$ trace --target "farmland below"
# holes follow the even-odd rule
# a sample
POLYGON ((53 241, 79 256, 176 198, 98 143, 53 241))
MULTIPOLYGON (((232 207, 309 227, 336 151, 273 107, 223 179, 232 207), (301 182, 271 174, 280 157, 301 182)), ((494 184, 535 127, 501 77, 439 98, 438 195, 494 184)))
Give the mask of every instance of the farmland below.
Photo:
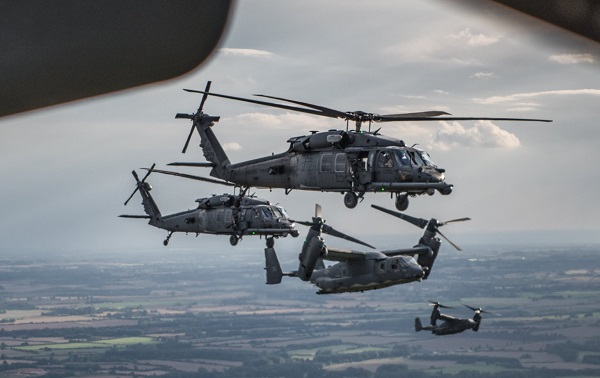
MULTIPOLYGON (((0 372, 3 377, 60 377, 64 376, 109 377, 131 376, 194 377, 396 377, 406 370, 413 377, 569 377, 600 376, 600 247, 593 246, 567 247, 466 248, 470 254, 442 253, 428 280, 369 292, 319 296, 311 285, 289 277, 280 285, 265 285, 262 251, 224 247, 224 251, 157 250, 67 254, 47 253, 35 255, 4 253, 0 266, 0 372), (479 331, 439 337, 426 331, 414 332, 415 317, 428 322, 431 309, 427 301, 439 301, 454 308, 443 312, 466 319, 473 313, 462 304, 484 308, 494 314, 485 314, 479 331)), ((296 257, 289 257, 281 263, 292 268, 296 257)))

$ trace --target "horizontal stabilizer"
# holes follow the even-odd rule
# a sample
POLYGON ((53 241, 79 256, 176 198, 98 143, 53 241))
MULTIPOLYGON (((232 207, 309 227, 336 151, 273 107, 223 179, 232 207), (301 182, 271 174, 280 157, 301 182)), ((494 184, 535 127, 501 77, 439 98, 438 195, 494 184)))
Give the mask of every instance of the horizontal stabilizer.
POLYGON ((207 163, 197 162, 173 162, 166 165, 173 166, 179 166, 196 167, 211 168, 217 166, 215 165, 217 164, 205 162, 207 163))

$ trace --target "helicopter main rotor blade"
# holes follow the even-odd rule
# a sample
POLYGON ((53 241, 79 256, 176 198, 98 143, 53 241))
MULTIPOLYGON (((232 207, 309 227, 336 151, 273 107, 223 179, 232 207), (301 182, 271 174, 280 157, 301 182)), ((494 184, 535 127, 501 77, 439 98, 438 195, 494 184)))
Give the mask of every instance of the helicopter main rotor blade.
POLYGON ((208 92, 210 91, 211 83, 213 82, 209 81, 208 81, 206 86, 205 89, 205 93, 202 98, 200 105, 198 109, 198 113, 202 113, 203 107, 206 100, 208 96, 208 92))
POLYGON ((552 122, 552 120, 540 119, 497 117, 439 117, 450 114, 442 111, 430 111, 399 114, 381 115, 359 111, 353 112, 343 112, 333 109, 309 103, 271 96, 257 94, 257 96, 284 101, 307 107, 305 108, 245 98, 214 93, 209 93, 208 90, 203 91, 188 89, 183 89, 188 92, 197 93, 229 99, 288 110, 332 118, 341 118, 347 120, 352 120, 362 122, 372 121, 377 122, 424 121, 453 121, 476 120, 505 121, 521 121, 544 122, 552 122))
POLYGON ((379 118, 374 118, 373 121, 376 122, 384 122, 407 121, 463 121, 478 120, 501 121, 520 121, 543 122, 552 122, 552 120, 542 119, 517 118, 497 117, 448 117, 426 116, 422 116, 398 115, 396 116, 379 116, 379 118))
POLYGON ((428 225, 428 220, 420 218, 416 218, 409 215, 394 211, 372 204, 371 207, 386 213, 404 220, 410 223, 419 228, 423 229, 428 225))
POLYGON ((319 110, 323 113, 321 115, 330 117, 335 118, 341 118, 346 119, 351 115, 345 112, 340 111, 333 109, 325 107, 304 102, 277 97, 259 94, 255 94, 255 96, 263 97, 268 98, 284 101, 304 106, 318 110, 319 110))
POLYGON ((328 225, 324 224, 322 226, 322 232, 329 235, 337 237, 343 239, 348 240, 361 245, 366 246, 370 248, 375 249, 375 247, 367 243, 339 231, 328 225))
MULTIPOLYGON (((153 170, 153 172, 162 174, 175 176, 190 179, 207 182, 219 184, 232 187, 236 186, 235 184, 225 181, 208 178, 199 176, 191 175, 177 172, 161 170, 153 170)), ((148 168, 144 168, 142 169, 146 169, 148 168)))
POLYGON ((335 118, 339 117, 336 115, 332 115, 326 114, 321 111, 310 109, 301 108, 288 105, 274 103, 263 101, 244 98, 226 95, 195 90, 189 89, 184 89, 184 91, 195 93, 199 93, 206 94, 212 96, 235 100, 245 102, 262 105, 284 109, 294 111, 323 116, 335 118))
POLYGON ((181 166, 194 167, 211 168, 215 167, 215 163, 189 162, 174 162, 166 164, 169 166, 181 166))

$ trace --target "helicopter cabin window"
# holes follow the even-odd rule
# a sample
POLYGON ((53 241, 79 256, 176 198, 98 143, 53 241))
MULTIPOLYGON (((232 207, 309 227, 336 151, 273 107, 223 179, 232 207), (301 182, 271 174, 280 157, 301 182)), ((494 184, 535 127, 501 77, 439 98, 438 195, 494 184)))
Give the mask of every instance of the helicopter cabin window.
POLYGON ((390 152, 386 151, 382 151, 379 153, 378 162, 378 167, 381 168, 390 168, 394 166, 393 158, 390 152))
POLYGON ((332 170, 332 162, 333 158, 331 153, 323 153, 321 156, 320 167, 320 171, 323 172, 331 172, 332 170))
POLYGON ((346 168, 346 164, 347 158, 345 153, 337 153, 335 159, 335 167, 334 165, 335 172, 345 172, 346 168))
POLYGON ((232 216, 232 209, 226 209, 225 212, 225 220, 230 221, 233 219, 232 216))
POLYGON ((217 222, 221 222, 224 221, 224 210, 222 209, 218 210, 217 211, 217 222))
POLYGON ((397 270, 400 266, 398 259, 394 259, 392 260, 391 261, 391 269, 393 270, 397 270))

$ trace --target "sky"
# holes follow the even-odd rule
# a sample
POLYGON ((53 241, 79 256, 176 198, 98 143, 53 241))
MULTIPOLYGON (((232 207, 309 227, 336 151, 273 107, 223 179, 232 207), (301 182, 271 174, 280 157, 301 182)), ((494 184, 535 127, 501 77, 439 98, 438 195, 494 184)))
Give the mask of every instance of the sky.
MULTIPOLYGON (((119 214, 142 214, 139 194, 124 208, 123 203, 135 188, 131 170, 156 164, 160 168, 173 161, 204 161, 196 133, 186 155, 180 154, 191 123, 174 117, 176 113, 196 111, 201 95, 184 92, 183 87, 202 90, 210 79, 213 92, 243 97, 265 94, 318 104, 343 111, 360 110, 383 114, 441 109, 457 116, 509 117, 553 119, 553 123, 495 122, 430 122, 385 124, 380 132, 426 148, 436 164, 446 169, 446 181, 454 185, 453 194, 414 197, 407 212, 414 216, 444 220, 468 216, 474 220, 443 230, 457 244, 519 241, 573 243, 600 243, 600 205, 597 199, 600 177, 600 130, 597 126, 600 91, 600 45, 492 4, 473 10, 454 1, 282 1, 254 0, 236 2, 226 33, 210 59, 193 72, 172 80, 0 119, 0 255, 9 251, 118 250, 161 248, 166 232, 147 225, 144 220, 120 219, 119 214)), ((222 116, 214 129, 233 163, 287 150, 286 139, 318 130, 345 127, 345 122, 212 97, 205 103, 205 113, 222 116)), ((256 190, 256 195, 284 206, 293 219, 310 219, 316 202, 322 204, 328 224, 385 249, 411 246, 419 239, 420 230, 370 208, 372 203, 394 209, 393 200, 382 194, 368 194, 355 210, 345 209, 341 194, 294 191, 286 196, 282 190, 256 190)), ((194 199, 229 190, 225 187, 154 174, 148 179, 163 215, 195 207, 194 199)), ((229 247, 228 237, 174 235, 167 250, 180 248, 229 247)), ((283 249, 299 250, 302 238, 276 241, 283 249)), ((264 240, 244 238, 244 248, 263 249, 264 240)), ((344 242, 325 239, 329 245, 345 246, 344 242)), ((208 175, 207 171, 191 168, 186 172, 208 175)))

